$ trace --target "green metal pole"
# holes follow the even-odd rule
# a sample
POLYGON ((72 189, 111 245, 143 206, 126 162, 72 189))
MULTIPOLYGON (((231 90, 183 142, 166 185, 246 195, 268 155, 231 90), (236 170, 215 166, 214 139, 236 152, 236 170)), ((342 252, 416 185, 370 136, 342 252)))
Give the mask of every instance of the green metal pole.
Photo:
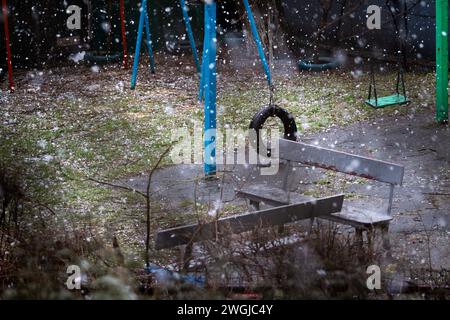
POLYGON ((441 123, 448 122, 448 0, 436 0, 436 82, 436 120, 441 123))

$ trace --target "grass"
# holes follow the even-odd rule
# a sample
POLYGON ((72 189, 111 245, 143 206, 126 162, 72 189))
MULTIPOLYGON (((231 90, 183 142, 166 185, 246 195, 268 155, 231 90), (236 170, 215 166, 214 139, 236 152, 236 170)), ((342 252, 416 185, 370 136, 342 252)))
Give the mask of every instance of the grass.
MULTIPOLYGON (((23 149, 23 156, 34 158, 49 155, 55 160, 50 165, 61 164, 61 169, 79 177, 94 176, 112 180, 139 174, 146 171, 171 140, 171 134, 174 129, 184 125, 192 127, 191 121, 202 121, 202 110, 196 99, 196 77, 189 72, 178 74, 178 81, 190 83, 181 87, 171 85, 171 81, 179 70, 173 67, 167 80, 162 73, 153 78, 143 75, 135 92, 126 89, 128 75, 126 71, 105 70, 99 73, 92 73, 90 69, 81 67, 77 71, 55 70, 50 78, 61 75, 72 83, 81 77, 97 85, 95 92, 86 94, 84 84, 54 92, 47 87, 49 92, 29 93, 25 92, 26 83, 18 84, 17 94, 7 97, 6 111, 1 116, 1 121, 6 122, 13 118, 17 124, 12 126, 11 143, 23 149), (28 113, 27 106, 37 102, 43 110, 28 113), (46 106, 46 101, 40 102, 40 96, 53 97, 51 104, 46 106)), ((429 85, 411 96, 414 103, 413 107, 390 108, 382 110, 374 110, 365 106, 363 102, 365 95, 365 78, 354 79, 348 71, 326 74, 307 74, 278 75, 276 81, 278 88, 276 93, 277 103, 295 115, 299 129, 303 132, 321 131, 334 126, 343 126, 358 121, 410 112, 411 108, 432 104, 429 93, 431 89, 428 80, 431 74, 408 75, 407 83, 423 83, 429 85)), ((218 127, 247 128, 252 117, 268 100, 266 84, 260 79, 252 79, 252 75, 244 74, 243 79, 235 75, 229 79, 221 77, 218 100, 218 127)), ((101 202, 105 201, 104 193, 95 191, 96 187, 87 188, 86 184, 69 181, 67 191, 72 194, 65 198, 65 205, 75 204, 78 198, 88 202, 98 198, 101 202)), ((395 80, 395 73, 382 75, 378 83, 387 84, 395 80)), ((4 158, 9 156, 10 148, 7 144, 1 151, 4 158)), ((58 178, 67 182, 64 176, 58 178)), ((170 164, 168 159, 164 164, 170 164)))

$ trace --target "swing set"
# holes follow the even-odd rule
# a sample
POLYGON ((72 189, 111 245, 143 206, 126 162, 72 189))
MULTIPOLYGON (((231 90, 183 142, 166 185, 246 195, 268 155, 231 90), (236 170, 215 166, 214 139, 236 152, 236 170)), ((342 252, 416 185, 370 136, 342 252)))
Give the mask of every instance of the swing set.
MULTIPOLYGON (((204 37, 202 61, 200 66, 197 50, 185 0, 180 0, 180 5, 183 13, 183 17, 197 69, 200 73, 199 101, 204 103, 204 126, 205 134, 204 141, 205 159, 213 159, 204 163, 204 172, 206 177, 214 177, 217 171, 215 157, 215 147, 216 135, 215 131, 217 123, 216 118, 216 95, 217 85, 216 81, 217 73, 216 69, 217 53, 217 6, 215 1, 206 1, 204 7, 204 37)), ((143 0, 141 9, 133 68, 131 80, 131 89, 135 89, 137 80, 140 50, 142 44, 144 29, 145 28, 146 39, 145 43, 148 50, 150 62, 150 69, 151 73, 155 73, 155 64, 152 46, 151 36, 147 6, 147 0, 143 0)), ((269 64, 266 58, 260 37, 258 33, 255 20, 248 0, 243 0, 244 5, 251 29, 252 35, 257 47, 258 54, 264 69, 270 92, 270 101, 269 108, 272 109, 276 107, 272 105, 274 89, 269 64)), ((266 113, 275 115, 276 111, 266 113)))
MULTIPOLYGON (((2 0, 2 7, 3 25, 5 36, 5 42, 7 63, 8 75, 9 87, 10 93, 14 93, 15 89, 13 77, 13 72, 11 46, 11 39, 9 29, 9 23, 8 19, 9 13, 7 0, 2 0)), ((123 52, 123 58, 122 63, 124 68, 127 69, 128 67, 128 55, 126 33, 125 5, 124 0, 119 0, 119 4, 121 27, 121 32, 123 52)), ((109 60, 106 57, 105 60, 109 60)))
MULTIPOLYGON (((143 39, 144 27, 145 29, 145 44, 147 48, 149 56, 150 64, 150 70, 153 75, 155 72, 155 63, 153 50, 152 45, 152 37, 150 27, 150 21, 148 13, 147 4, 147 0, 143 0, 141 6, 139 23, 135 51, 131 82, 130 88, 134 90, 136 86, 138 72, 140 52, 142 44, 143 39)), ((188 8, 186 4, 185 0, 180 0, 180 4, 183 14, 183 18, 194 58, 194 61, 197 69, 197 73, 201 71, 197 50, 188 12, 188 8)))
MULTIPOLYGON (((192 50, 197 71, 201 74, 199 100, 204 101, 207 108, 215 109, 215 88, 212 84, 215 73, 215 63, 216 45, 211 43, 211 38, 215 43, 216 25, 215 10, 211 6, 215 6, 215 1, 209 1, 205 3, 205 31, 202 64, 199 58, 190 22, 186 0, 179 0, 187 33, 192 50), (210 91, 206 100, 207 91, 210 91), (211 71, 210 66, 214 66, 211 71)), ((448 122, 448 90, 447 86, 448 78, 448 2, 443 0, 436 0, 436 121, 441 122, 448 122)), ((376 86, 374 73, 372 72, 369 87, 369 96, 365 103, 375 108, 381 108, 392 105, 408 103, 404 82, 403 69, 400 62, 395 93, 391 95, 379 97, 376 86)), ((147 9, 147 0, 143 0, 142 2, 131 83, 132 90, 136 86, 140 48, 142 44, 144 28, 146 33, 145 42, 149 53, 151 73, 155 73, 155 65, 152 47, 149 19, 147 9)), ((7 0, 2 0, 3 27, 4 27, 7 68, 9 87, 10 93, 14 92, 13 70, 10 33, 9 33, 8 10, 7 0)), ((255 23, 248 0, 243 0, 250 24, 253 37, 257 45, 258 53, 264 67, 272 96, 273 88, 268 64, 257 31, 255 23)), ((125 16, 124 0, 119 0, 123 50, 123 64, 126 69, 128 56, 126 43, 125 16)), ((214 121, 210 118, 208 127, 215 127, 214 121)))

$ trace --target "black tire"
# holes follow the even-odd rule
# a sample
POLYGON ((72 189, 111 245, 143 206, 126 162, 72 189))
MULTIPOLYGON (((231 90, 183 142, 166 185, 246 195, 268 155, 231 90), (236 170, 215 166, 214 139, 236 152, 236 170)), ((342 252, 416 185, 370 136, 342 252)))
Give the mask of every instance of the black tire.
MULTIPOLYGON (((260 110, 253 118, 250 124, 249 128, 255 130, 257 139, 256 144, 256 149, 259 154, 259 130, 261 130, 269 117, 275 117, 279 118, 282 122, 284 127, 284 139, 295 141, 297 140, 297 128, 295 120, 293 116, 286 110, 275 105, 270 105, 260 110)), ((268 154, 270 154, 270 150, 268 148, 268 154)), ((255 143, 252 141, 249 143, 255 143)))
POLYGON ((319 56, 318 61, 322 63, 314 63, 312 58, 305 59, 301 60, 298 61, 298 67, 300 71, 304 71, 321 72, 323 71, 336 69, 340 67, 341 65, 340 61, 336 58, 330 57, 320 57, 319 56))

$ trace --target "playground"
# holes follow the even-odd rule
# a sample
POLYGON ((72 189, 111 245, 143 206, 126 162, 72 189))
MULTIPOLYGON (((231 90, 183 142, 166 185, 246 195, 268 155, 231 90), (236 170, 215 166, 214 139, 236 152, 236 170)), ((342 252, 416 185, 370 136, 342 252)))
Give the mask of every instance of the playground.
MULTIPOLYGON (((14 67, 10 52, 0 95, 0 228, 0 297, 24 298, 127 299, 168 298, 267 298, 416 299, 449 297, 450 271, 450 129, 448 125, 448 73, 447 10, 439 7, 435 58, 419 60, 411 57, 405 66, 400 53, 376 58, 365 53, 336 50, 331 58, 303 54, 300 58, 288 49, 273 52, 271 32, 263 37, 255 4, 244 0, 241 15, 247 24, 246 37, 239 39, 222 31, 215 14, 221 14, 214 1, 198 5, 204 8, 200 31, 193 25, 185 1, 180 1, 180 25, 186 28, 182 42, 161 50, 152 39, 152 15, 143 10, 138 12, 132 39, 118 23, 119 60, 109 53, 84 62, 86 54, 70 54, 67 62, 40 68, 14 67), (79 265, 82 271, 81 290, 68 291, 65 284, 68 265, 79 265), (374 291, 366 288, 367 268, 374 265, 381 267, 383 287, 374 291), (254 147, 259 157, 257 163, 236 163, 240 146, 247 152, 254 147), (220 139, 228 141, 229 130, 237 130, 230 147, 222 154, 220 139), (26 262, 42 266, 39 276, 28 273, 26 262), (277 169, 273 175, 262 173, 276 161, 277 169), (189 150, 181 148, 180 141, 189 141, 189 150), (23 285, 27 282, 45 284, 40 287, 23 285), (265 136, 259 133, 268 128, 274 132, 265 136), (240 137, 250 130, 257 136, 240 137)), ((127 11, 118 19, 126 21, 127 11)))

